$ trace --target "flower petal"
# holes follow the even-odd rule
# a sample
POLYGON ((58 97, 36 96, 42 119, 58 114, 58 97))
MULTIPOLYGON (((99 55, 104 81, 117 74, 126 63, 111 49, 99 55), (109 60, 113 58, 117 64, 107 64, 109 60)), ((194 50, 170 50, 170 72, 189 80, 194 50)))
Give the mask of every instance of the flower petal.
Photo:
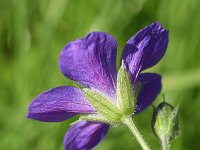
POLYGON ((115 39, 111 35, 101 32, 92 32, 85 37, 69 43, 69 44, 64 47, 60 55, 59 65, 62 73, 67 77, 73 80, 77 81, 83 85, 89 86, 90 88, 94 88, 107 93, 111 94, 115 93, 116 75, 117 74, 116 67, 116 55, 117 43, 115 39))
POLYGON ((63 86, 61 87, 54 88, 41 94, 33 100, 31 104, 29 106, 27 117, 33 119, 46 122, 56 122, 63 121, 77 114, 82 113, 96 113, 95 109, 90 105, 84 97, 82 93, 79 89, 72 87, 63 86))
POLYGON ((142 111, 152 103, 160 92, 161 90, 162 85, 161 84, 161 76, 157 74, 153 73, 143 73, 139 75, 137 80, 136 83, 136 90, 137 92, 137 88, 141 88, 137 96, 136 111, 137 112, 138 112, 142 111))
POLYGON ((135 81, 139 72, 147 68, 151 67, 161 60, 166 50, 168 43, 168 31, 164 29, 160 23, 156 22, 148 26, 134 35, 131 39, 129 39, 125 47, 122 55, 122 59, 124 59, 127 70, 129 70, 132 75, 132 80, 135 81))
POLYGON ((109 128, 109 126, 105 124, 101 123, 90 122, 86 121, 80 121, 72 126, 66 134, 64 140, 64 142, 65 150, 90 150, 95 146, 103 139, 109 128))

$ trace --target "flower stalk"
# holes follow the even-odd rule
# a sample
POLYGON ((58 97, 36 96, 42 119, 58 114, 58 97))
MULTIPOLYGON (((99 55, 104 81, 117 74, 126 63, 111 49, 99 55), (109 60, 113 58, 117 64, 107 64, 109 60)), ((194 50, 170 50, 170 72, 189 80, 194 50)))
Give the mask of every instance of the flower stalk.
POLYGON ((148 145, 145 141, 144 139, 137 128, 132 119, 131 116, 127 116, 129 117, 124 118, 123 122, 130 130, 135 137, 138 142, 141 146, 143 150, 150 150, 149 146, 148 145))
POLYGON ((170 142, 168 138, 164 136, 164 137, 161 138, 161 142, 162 150, 170 150, 170 142))

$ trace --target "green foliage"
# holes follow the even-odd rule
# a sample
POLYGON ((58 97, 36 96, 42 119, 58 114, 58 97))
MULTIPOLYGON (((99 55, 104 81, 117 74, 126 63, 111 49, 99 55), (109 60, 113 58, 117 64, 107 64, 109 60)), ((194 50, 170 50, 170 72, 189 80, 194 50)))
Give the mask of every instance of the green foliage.
MULTIPOLYGON (((26 119, 25 117, 29 102, 41 92, 50 88, 62 85, 72 85, 71 81, 62 76, 58 69, 58 65, 59 54, 62 48, 68 42, 84 36, 91 31, 103 31, 112 34, 118 40, 118 53, 117 62, 118 68, 121 53, 126 41, 137 31, 147 25, 155 21, 161 22, 169 31, 169 46, 165 56, 161 62, 149 71, 160 73, 163 75, 163 90, 169 102, 174 105, 180 104, 179 106, 180 125, 182 133, 172 144, 172 150, 178 150, 199 149, 200 130, 198 128, 200 121, 199 113, 200 101, 200 49, 199 45, 200 41, 200 13, 199 8, 200 4, 199 0, 111 0, 23 0, 0 0, 0 106, 0 149, 5 150, 63 150, 63 137, 68 128, 70 123, 77 118, 60 123, 43 123, 26 119)), ((122 150, 141 149, 132 138, 130 133, 123 130, 114 128, 110 130, 104 141, 96 147, 96 150, 122 150)), ((151 133, 150 123, 151 119, 152 109, 148 108, 147 110, 135 116, 135 121, 153 150, 160 149, 159 144, 151 133)), ((160 95, 155 103, 159 103, 162 100, 160 95)))

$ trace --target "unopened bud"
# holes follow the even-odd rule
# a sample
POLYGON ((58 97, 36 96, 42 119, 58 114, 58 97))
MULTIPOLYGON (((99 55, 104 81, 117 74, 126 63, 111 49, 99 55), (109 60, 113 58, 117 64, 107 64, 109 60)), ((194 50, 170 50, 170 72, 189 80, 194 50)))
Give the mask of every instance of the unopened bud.
POLYGON ((164 138, 165 138, 170 141, 172 140, 178 135, 179 131, 178 114, 177 115, 178 109, 178 108, 171 105, 165 102, 161 102, 158 107, 154 109, 154 111, 152 121, 152 126, 154 134, 161 140, 164 138))

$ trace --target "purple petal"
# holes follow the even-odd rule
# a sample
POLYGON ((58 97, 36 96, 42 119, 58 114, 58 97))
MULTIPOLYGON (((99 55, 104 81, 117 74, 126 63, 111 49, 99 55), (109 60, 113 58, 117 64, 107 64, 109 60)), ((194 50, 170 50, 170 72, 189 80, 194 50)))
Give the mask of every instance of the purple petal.
POLYGON ((64 87, 60 87, 54 88, 41 94, 33 100, 31 104, 29 106, 27 117, 33 119, 46 122, 56 122, 63 121, 75 115, 82 113, 96 113, 95 109, 90 105, 84 97, 82 93, 79 89, 73 87, 69 87, 63 86, 64 87))
POLYGON ((64 140, 64 142, 65 150, 90 150, 95 146, 103 139, 109 128, 109 126, 105 124, 101 123, 90 122, 86 121, 80 121, 72 126, 66 134, 64 140))
MULTIPOLYGON (((137 96, 136 112, 138 112, 142 111, 147 107, 152 104, 152 103, 160 92, 161 90, 161 76, 157 74, 153 73, 143 73, 139 75, 137 80, 136 83, 136 88, 139 87, 137 88, 141 87, 141 88, 137 96)), ((137 89, 136 90, 137 92, 137 89)))
POLYGON ((168 43, 168 31, 164 29, 160 23, 156 22, 146 27, 142 30, 141 30, 137 33, 130 39, 128 41, 125 47, 122 55, 122 59, 124 59, 127 70, 129 70, 132 75, 132 80, 135 81, 139 72, 147 68, 151 67, 161 60, 166 50, 168 43))
POLYGON ((89 86, 90 88, 94 88, 109 94, 115 94, 116 73, 117 75, 116 66, 116 55, 117 43, 115 39, 111 35, 101 32, 92 32, 85 37, 69 43, 69 44, 64 47, 60 55, 59 65, 62 73, 67 77, 73 80, 77 81, 83 85, 89 86))

